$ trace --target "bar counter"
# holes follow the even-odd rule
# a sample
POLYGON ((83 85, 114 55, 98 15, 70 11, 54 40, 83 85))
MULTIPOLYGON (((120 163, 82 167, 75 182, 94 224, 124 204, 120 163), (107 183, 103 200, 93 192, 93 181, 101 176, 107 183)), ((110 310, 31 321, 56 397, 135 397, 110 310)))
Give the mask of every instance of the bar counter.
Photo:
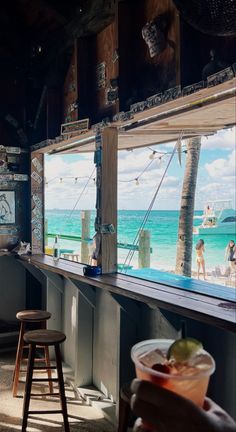
POLYGON ((215 286, 216 295, 213 297, 207 294, 207 289, 205 294, 190 291, 171 286, 167 283, 162 283, 154 282, 132 277, 121 273, 109 274, 105 274, 94 277, 88 277, 83 274, 83 269, 84 265, 70 261, 62 259, 55 263, 52 257, 47 255, 33 255, 29 256, 21 256, 19 260, 40 269, 55 273, 66 278, 73 279, 93 287, 99 288, 118 295, 145 303, 150 306, 160 308, 219 328, 228 330, 232 332, 236 332, 236 301, 223 300, 222 298, 217 298, 217 291, 220 287, 215 286))

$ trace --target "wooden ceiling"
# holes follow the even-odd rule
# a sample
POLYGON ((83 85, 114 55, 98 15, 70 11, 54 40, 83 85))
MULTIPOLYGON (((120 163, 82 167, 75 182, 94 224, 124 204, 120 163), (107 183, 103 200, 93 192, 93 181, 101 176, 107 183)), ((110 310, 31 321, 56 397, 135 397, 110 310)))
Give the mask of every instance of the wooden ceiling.
POLYGON ((73 44, 73 40, 77 37, 84 36, 100 30, 111 20, 114 13, 114 0, 13 0, 13 2, 0 1, 0 45, 1 75, 10 73, 13 74, 22 69, 26 69, 29 65, 30 59, 38 57, 41 61, 36 64, 42 70, 46 70, 49 66, 60 53, 65 51, 73 44), (41 47, 41 51, 38 51, 38 47, 41 47))
MULTIPOLYGON (((139 113, 135 114, 133 119, 125 122, 113 122, 111 126, 117 127, 119 132, 118 145, 119 150, 130 149, 175 141, 181 136, 183 139, 201 135, 211 135, 224 128, 228 128, 234 126, 236 122, 236 78, 224 83, 211 88, 207 88, 195 93, 144 111, 139 113)), ((95 147, 95 133, 91 129, 89 132, 58 142, 49 141, 47 146, 39 150, 44 153, 76 153, 94 151, 95 147)))
POLYGON ((17 135, 5 120, 9 114, 24 132, 26 138, 24 146, 26 147, 46 136, 46 110, 45 106, 36 130, 35 125, 45 88, 61 88, 65 79, 72 53, 74 41, 77 37, 86 36, 101 31, 114 17, 115 0, 17 0, 5 1, 1 0, 0 5, 0 91, 1 95, 0 102, 0 125, 1 145, 22 145, 17 135))

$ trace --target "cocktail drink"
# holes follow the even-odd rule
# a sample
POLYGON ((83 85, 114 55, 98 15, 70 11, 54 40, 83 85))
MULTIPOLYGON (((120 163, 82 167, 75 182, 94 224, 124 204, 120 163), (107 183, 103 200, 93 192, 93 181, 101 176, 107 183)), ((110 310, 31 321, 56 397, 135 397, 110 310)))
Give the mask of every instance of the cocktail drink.
POLYGON ((169 390, 189 399, 202 408, 207 390, 210 376, 215 371, 215 363, 211 355, 204 350, 200 342, 190 338, 187 338, 176 341, 163 339, 156 339, 143 341, 135 345, 131 351, 131 357, 135 365, 137 377, 142 380, 150 381, 158 386, 164 387, 169 390))

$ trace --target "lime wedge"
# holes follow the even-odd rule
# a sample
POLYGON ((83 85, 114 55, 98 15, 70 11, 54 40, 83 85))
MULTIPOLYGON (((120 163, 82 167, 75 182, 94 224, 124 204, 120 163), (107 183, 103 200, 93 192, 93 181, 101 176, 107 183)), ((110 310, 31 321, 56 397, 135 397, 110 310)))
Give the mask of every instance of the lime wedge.
POLYGON ((167 354, 167 359, 173 359, 178 362, 181 362, 186 361, 193 356, 200 350, 204 348, 203 347, 202 343, 197 340, 193 338, 183 338, 185 339, 180 339, 176 341, 170 346, 168 351, 167 354))

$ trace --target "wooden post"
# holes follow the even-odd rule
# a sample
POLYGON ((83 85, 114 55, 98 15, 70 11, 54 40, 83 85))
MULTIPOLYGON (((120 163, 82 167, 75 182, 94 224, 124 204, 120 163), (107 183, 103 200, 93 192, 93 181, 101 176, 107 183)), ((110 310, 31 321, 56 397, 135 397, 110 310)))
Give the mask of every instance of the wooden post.
POLYGON ((44 253, 44 155, 37 152, 31 153, 31 247, 32 253, 39 254, 44 253))
POLYGON ((89 264, 89 246, 88 239, 90 239, 90 225, 91 211, 89 210, 85 210, 81 212, 81 215, 82 231, 81 238, 81 262, 85 264, 89 264))
POLYGON ((150 266, 150 231, 148 230, 141 230, 140 234, 139 235, 139 249, 138 264, 139 268, 151 267, 150 266))
POLYGON ((98 262, 102 267, 102 273, 112 273, 117 271, 117 159, 118 137, 117 129, 113 127, 103 129, 102 133, 101 148, 101 186, 100 209, 99 213, 101 222, 101 228, 108 224, 113 225, 115 232, 111 234, 101 234, 101 253, 98 262))
POLYGON ((48 230, 48 220, 46 219, 44 219, 44 245, 45 247, 48 246, 48 236, 47 238, 48 230))

